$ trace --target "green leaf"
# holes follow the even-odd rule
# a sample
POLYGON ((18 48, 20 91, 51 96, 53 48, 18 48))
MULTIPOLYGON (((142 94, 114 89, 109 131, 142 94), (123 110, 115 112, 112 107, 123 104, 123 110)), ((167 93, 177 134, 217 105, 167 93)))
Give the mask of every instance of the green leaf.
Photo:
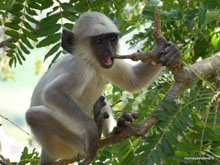
POLYGON ((14 58, 14 54, 9 52, 10 53, 8 53, 5 55, 12 58, 13 56, 14 58))
POLYGON ((146 20, 149 19, 150 20, 154 20, 154 12, 153 11, 148 9, 144 9, 142 13, 146 20))
POLYGON ((24 14, 22 12, 15 10, 11 10, 9 11, 13 16, 20 17, 24 14))
POLYGON ((220 1, 218 0, 208 0, 203 2, 208 9, 213 9, 217 8, 220 4, 220 1))
POLYGON ((26 14, 25 13, 25 18, 29 21, 36 24, 39 24, 39 21, 30 16, 26 14))
POLYGON ((73 12, 77 14, 81 14, 76 10, 75 5, 70 4, 72 3, 62 3, 61 6, 64 11, 68 11, 73 12))
POLYGON ((13 43, 6 43, 6 46, 12 49, 15 49, 17 46, 13 43))
POLYGON ((190 144, 186 143, 188 144, 181 143, 183 144, 179 143, 174 146, 176 146, 181 150, 191 152, 195 152, 199 150, 200 148, 200 144, 190 144))
POLYGON ((71 23, 66 23, 62 26, 67 29, 72 30, 74 25, 71 23))
POLYGON ((190 21, 186 22, 186 24, 188 31, 192 31, 195 26, 195 20, 190 21))
POLYGON ((36 11, 31 9, 32 8, 26 7, 25 8, 25 9, 29 15, 33 15, 31 16, 37 15, 36 11))
POLYGON ((48 25, 48 27, 44 29, 41 29, 43 30, 38 33, 37 34, 38 37, 47 36, 55 33, 59 31, 61 27, 61 24, 50 24, 52 25, 48 25))
POLYGON ((57 33, 55 34, 54 34, 45 38, 39 42, 37 46, 36 47, 38 48, 50 45, 51 44, 53 44, 59 41, 61 37, 61 33, 57 33))
POLYGON ((38 9, 36 10, 41 10, 42 9, 41 6, 33 1, 27 1, 28 6, 31 8, 38 9))
POLYGON ((18 49, 18 55, 23 59, 21 60, 26 61, 26 59, 20 49, 18 47, 17 51, 18 49))
POLYGON ((173 111, 179 110, 178 109, 178 107, 174 104, 176 103, 166 100, 162 100, 161 102, 162 106, 168 110, 168 112, 173 111))
POLYGON ((40 28, 42 28, 45 29, 43 28, 47 29, 48 25, 55 25, 57 22, 61 17, 61 15, 59 14, 54 14, 52 15, 42 19, 40 22, 40 28))
POLYGON ((22 64, 22 62, 17 52, 16 55, 18 61, 21 66, 22 64))
POLYGON ((17 16, 13 17, 12 23, 14 24, 18 24, 21 23, 21 19, 17 16))
POLYGON ((13 63, 14 63, 15 57, 14 58, 10 58, 9 62, 9 66, 12 67, 13 63))
POLYGON ((30 54, 30 52, 20 41, 19 43, 20 47, 24 53, 29 54, 30 54))
POLYGON ((49 57, 59 50, 60 46, 60 43, 57 44, 51 48, 47 54, 45 56, 44 61, 49 57))
MULTIPOLYGON (((183 122, 187 124, 188 126, 193 127, 193 124, 190 118, 188 118, 190 117, 183 114, 185 113, 180 113, 178 116, 179 119, 183 122)), ((184 110, 183 109, 183 111, 184 111, 184 110)))
POLYGON ((19 38, 19 33, 13 30, 6 30, 5 33, 6 34, 14 38, 19 38))
POLYGON ((197 115, 198 114, 192 114, 191 116, 193 121, 194 127, 195 129, 200 130, 202 129, 203 125, 201 121, 197 115))
POLYGON ((20 37, 23 43, 25 43, 29 48, 33 49, 33 46, 32 45, 26 37, 25 35, 21 35, 21 37, 20 37))
POLYGON ((153 162, 159 165, 160 163, 160 155, 157 154, 156 150, 155 149, 152 153, 151 157, 152 157, 153 162))
POLYGON ((55 56, 52 61, 50 65, 49 64, 49 69, 52 65, 52 64, 56 62, 56 61, 59 57, 62 52, 63 51, 59 51, 55 56))
POLYGON ((161 145, 162 144, 158 145, 156 150, 158 154, 159 156, 160 154, 161 159, 164 160, 166 159, 166 155, 161 146, 161 145))
POLYGON ((220 133, 217 133, 213 132, 213 130, 207 127, 206 126, 205 132, 205 136, 211 140, 215 141, 220 142, 220 133))
POLYGON ((17 4, 14 4, 12 8, 14 8, 11 10, 19 11, 23 9, 24 7, 24 5, 20 3, 15 3, 17 4))
POLYGON ((8 27, 15 30, 19 30, 20 28, 21 27, 17 24, 15 24, 11 22, 7 22, 4 24, 7 28, 8 27))
POLYGON ((35 30, 28 22, 24 21, 23 22, 24 25, 28 30, 33 31, 35 30))
POLYGON ((163 121, 168 122, 172 119, 172 116, 168 113, 165 111, 164 111, 160 113, 159 119, 163 121))
POLYGON ((19 47, 17 47, 17 52, 18 50, 19 55, 23 55, 23 54, 19 47))
POLYGON ((0 2, 0 10, 10 10, 11 9, 11 5, 9 4, 5 4, 2 2, 0 2))
POLYGON ((22 160, 26 159, 26 157, 28 154, 28 148, 26 146, 23 150, 22 154, 20 158, 20 160, 22 160))
POLYGON ((16 0, 16 2, 23 3, 26 1, 24 0, 16 0))
MULTIPOLYGON (((41 4, 42 10, 45 9, 49 8, 50 7, 54 4, 53 0, 43 0, 41 4)), ((62 4, 62 3, 61 2, 61 4, 62 4)))
POLYGON ((206 16, 207 9, 203 7, 201 7, 199 8, 198 17, 198 22, 200 27, 202 27, 202 26, 205 22, 206 18, 205 14, 206 16))
POLYGON ((162 149, 163 147, 163 151, 165 151, 165 153, 170 154, 174 153, 173 152, 173 150, 170 144, 166 139, 162 139, 161 144, 162 149))
POLYGON ((16 51, 13 49, 10 49, 6 50, 6 52, 14 54, 16 51))
POLYGON ((23 33, 29 38, 34 41, 38 41, 35 35, 34 35, 30 32, 27 30, 23 28, 22 29, 23 33))

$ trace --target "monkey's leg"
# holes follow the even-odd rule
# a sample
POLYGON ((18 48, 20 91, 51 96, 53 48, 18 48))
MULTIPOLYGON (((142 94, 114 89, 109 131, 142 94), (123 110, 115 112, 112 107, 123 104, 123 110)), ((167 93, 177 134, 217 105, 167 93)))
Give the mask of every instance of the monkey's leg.
MULTIPOLYGON (((30 126, 34 135, 35 135, 37 140, 38 140, 42 147, 42 151, 40 163, 41 165, 46 164, 51 164, 55 163, 57 159, 70 159, 75 158, 79 155, 82 155, 84 151, 84 138, 79 136, 75 134, 62 123, 55 118, 56 115, 54 111, 44 106, 35 106, 37 107, 32 107, 27 111, 26 116, 26 120, 27 122, 30 126)), ((63 119, 65 122, 65 115, 63 119)))

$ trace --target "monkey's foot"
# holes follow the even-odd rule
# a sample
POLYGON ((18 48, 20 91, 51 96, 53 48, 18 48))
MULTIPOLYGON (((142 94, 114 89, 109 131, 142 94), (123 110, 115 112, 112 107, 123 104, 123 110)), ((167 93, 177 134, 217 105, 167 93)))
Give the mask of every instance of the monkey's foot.
POLYGON ((138 118, 140 116, 136 113, 130 112, 126 112, 118 119, 117 124, 118 125, 114 128, 113 132, 117 134, 119 134, 123 128, 128 127, 132 129, 133 130, 137 129, 136 128, 134 124, 133 126, 133 120, 138 118))

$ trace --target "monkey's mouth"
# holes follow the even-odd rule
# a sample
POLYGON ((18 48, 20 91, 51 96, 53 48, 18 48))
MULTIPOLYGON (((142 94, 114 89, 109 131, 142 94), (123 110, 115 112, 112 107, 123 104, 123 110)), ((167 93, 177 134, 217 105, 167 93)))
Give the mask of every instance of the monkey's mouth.
POLYGON ((101 65, 105 68, 107 69, 112 67, 114 60, 113 58, 109 57, 106 58, 101 60, 101 65))

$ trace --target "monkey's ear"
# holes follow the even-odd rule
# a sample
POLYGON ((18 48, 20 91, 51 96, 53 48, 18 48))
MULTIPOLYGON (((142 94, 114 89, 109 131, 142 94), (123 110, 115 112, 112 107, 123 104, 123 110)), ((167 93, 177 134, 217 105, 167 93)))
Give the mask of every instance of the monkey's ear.
POLYGON ((62 38, 61 45, 63 49, 69 53, 72 53, 74 49, 75 42, 74 40, 75 36, 74 38, 74 33, 72 31, 65 29, 63 29, 62 34, 62 38))
POLYGON ((118 26, 118 22, 117 18, 115 18, 114 17, 113 22, 116 26, 118 26))

